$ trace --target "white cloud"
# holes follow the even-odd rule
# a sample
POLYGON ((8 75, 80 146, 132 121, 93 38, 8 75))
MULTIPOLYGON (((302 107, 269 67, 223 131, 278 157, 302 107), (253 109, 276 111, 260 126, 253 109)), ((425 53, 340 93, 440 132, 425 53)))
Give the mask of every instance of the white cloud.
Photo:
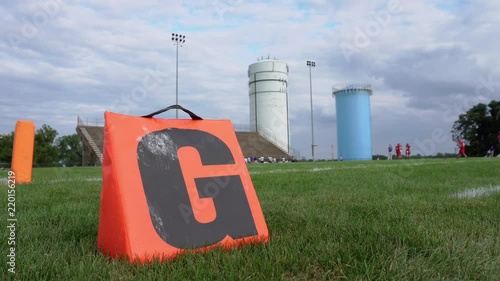
MULTIPOLYGON (((311 145, 309 75, 305 60, 314 60, 318 64, 313 70, 313 94, 316 150, 320 157, 331 158, 331 145, 336 145, 335 102, 331 94, 332 86, 349 81, 371 83, 375 91, 371 99, 373 152, 384 152, 388 143, 405 142, 428 144, 436 131, 450 132, 454 117, 467 110, 466 98, 476 95, 477 102, 499 98, 500 78, 498 51, 499 36, 497 11, 500 6, 499 1, 437 1, 382 0, 369 2, 343 1, 334 4, 326 0, 308 1, 282 0, 257 2, 221 0, 192 2, 184 1, 96 1, 49 0, 51 1, 5 2, 0 3, 0 32, 4 39, 0 44, 2 98, 0 132, 6 133, 13 130, 16 120, 30 118, 39 126, 46 123, 57 129, 62 135, 75 133, 76 115, 93 120, 101 119, 104 110, 127 110, 129 114, 141 115, 175 103, 175 48, 171 41, 171 32, 186 34, 186 43, 179 51, 179 102, 205 118, 227 118, 238 124, 249 123, 248 66, 261 56, 276 56, 289 64, 289 99, 293 147, 301 150, 302 155, 309 157, 311 145), (149 74, 147 69, 162 71, 161 81, 138 99, 133 96, 149 74), (343 42, 356 48, 348 60, 340 47, 343 42), (474 92, 483 80, 496 82, 483 88, 480 97, 474 92), (51 11, 42 3, 59 3, 51 11)), ((430 153, 455 151, 452 142, 438 140, 430 153)), ((162 117, 173 117, 174 113, 165 113, 162 117)))

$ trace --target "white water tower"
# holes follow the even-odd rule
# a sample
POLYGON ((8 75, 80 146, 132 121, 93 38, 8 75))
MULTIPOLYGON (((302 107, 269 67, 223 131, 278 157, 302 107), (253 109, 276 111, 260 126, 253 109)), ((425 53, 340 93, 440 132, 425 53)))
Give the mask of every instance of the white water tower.
POLYGON ((285 62, 267 58, 250 65, 248 70, 249 84, 250 124, 252 130, 259 133, 284 151, 290 153, 290 136, 288 106, 288 66, 285 62))

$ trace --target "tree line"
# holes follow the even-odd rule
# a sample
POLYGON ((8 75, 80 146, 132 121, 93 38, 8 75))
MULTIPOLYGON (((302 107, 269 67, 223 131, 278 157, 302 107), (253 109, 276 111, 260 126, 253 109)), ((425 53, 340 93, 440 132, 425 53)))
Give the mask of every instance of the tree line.
POLYGON ((458 119, 454 123, 451 131, 454 141, 457 141, 460 137, 465 141, 467 150, 466 151, 469 156, 484 156, 486 152, 491 146, 495 146, 495 154, 500 153, 500 144, 497 138, 500 132, 500 101, 493 100, 488 104, 480 103, 474 106, 464 113, 460 115, 458 119))
MULTIPOLYGON (((82 162, 82 145, 79 137, 75 132, 75 134, 58 137, 58 132, 48 125, 44 124, 36 130, 35 139, 33 165, 34 167, 55 166, 81 166, 82 162)), ((10 167, 12 160, 12 155, 14 136, 14 132, 12 132, 0 138, 0 165, 7 167, 10 167)))
MULTIPOLYGON (((500 144, 497 137, 500 133, 500 101, 493 100, 488 104, 479 103, 460 115, 453 125, 451 131, 454 142, 461 138, 467 143, 467 154, 470 156, 484 156, 487 150, 493 145, 497 154, 500 153, 500 144)), ((48 166, 81 166, 82 162, 82 144, 79 135, 75 134, 58 137, 58 132, 48 125, 44 124, 36 131, 35 136, 34 159, 33 164, 35 167, 48 166)), ((0 138, 0 166, 5 167, 10 167, 12 159, 12 153, 14 136, 14 132, 12 132, 0 138)), ((449 156, 438 153, 435 157, 445 157, 449 156)))

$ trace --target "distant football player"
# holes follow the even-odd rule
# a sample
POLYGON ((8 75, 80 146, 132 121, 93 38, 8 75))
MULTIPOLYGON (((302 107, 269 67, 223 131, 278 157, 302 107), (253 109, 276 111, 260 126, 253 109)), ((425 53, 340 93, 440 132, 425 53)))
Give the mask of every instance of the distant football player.
POLYGON ((409 160, 411 152, 411 147, 407 142, 406 146, 405 155, 409 160))
POLYGON ((489 157, 493 157, 494 155, 494 146, 491 146, 489 150, 487 152, 485 156, 486 158, 489 157))
POLYGON ((458 141, 459 152, 458 153, 456 158, 458 159, 461 155, 468 159, 468 157, 465 152, 465 144, 464 140, 460 138, 458 141))
POLYGON ((401 158, 402 157, 401 153, 402 149, 402 145, 399 143, 397 144, 395 150, 396 148, 396 156, 397 158, 401 158))

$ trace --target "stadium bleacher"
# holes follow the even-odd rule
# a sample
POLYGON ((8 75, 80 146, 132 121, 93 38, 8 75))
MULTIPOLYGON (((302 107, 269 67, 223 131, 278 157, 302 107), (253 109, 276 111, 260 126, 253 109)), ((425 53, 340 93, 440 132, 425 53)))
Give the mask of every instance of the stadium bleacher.
MULTIPOLYGON (((266 157, 264 158, 272 157, 278 159, 282 159, 284 158, 291 161, 294 158, 290 154, 284 151, 274 144, 256 132, 236 132, 236 136, 240 145, 244 157, 266 157)), ((79 120, 76 130, 82 142, 83 147, 82 166, 97 166, 102 165, 104 133, 104 126, 88 126, 79 120)))

